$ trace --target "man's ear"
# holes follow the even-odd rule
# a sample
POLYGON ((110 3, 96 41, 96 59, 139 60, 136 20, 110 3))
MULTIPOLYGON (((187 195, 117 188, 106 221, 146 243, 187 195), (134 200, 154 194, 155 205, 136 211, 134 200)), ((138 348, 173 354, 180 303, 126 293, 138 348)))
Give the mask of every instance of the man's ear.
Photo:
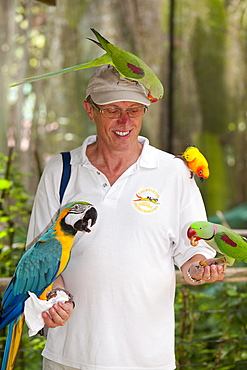
POLYGON ((90 119, 90 120, 95 121, 94 116, 93 107, 89 102, 85 101, 84 100, 83 104, 82 104, 86 111, 90 119))

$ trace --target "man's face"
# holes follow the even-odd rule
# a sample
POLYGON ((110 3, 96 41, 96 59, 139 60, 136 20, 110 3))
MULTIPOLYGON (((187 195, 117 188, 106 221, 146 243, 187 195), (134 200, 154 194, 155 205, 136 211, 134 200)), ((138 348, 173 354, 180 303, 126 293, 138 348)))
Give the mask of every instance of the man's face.
MULTIPOLYGON (((112 119, 106 118, 95 108, 90 104, 84 101, 84 106, 91 120, 95 121, 96 125, 98 138, 98 142, 106 147, 111 150, 116 151, 124 151, 129 149, 138 144, 137 138, 140 132, 142 124, 142 116, 133 118, 130 118, 127 112, 123 112, 120 118, 112 119)), ((122 101, 124 102, 118 102, 105 105, 98 105, 99 108, 103 110, 106 109, 115 109, 117 108, 125 111, 131 108, 142 107, 140 103, 122 101)))

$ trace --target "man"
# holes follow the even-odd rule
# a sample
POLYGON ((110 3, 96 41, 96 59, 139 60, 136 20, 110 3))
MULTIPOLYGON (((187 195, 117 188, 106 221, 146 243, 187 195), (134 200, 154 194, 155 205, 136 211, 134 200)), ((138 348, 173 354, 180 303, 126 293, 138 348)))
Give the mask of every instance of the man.
MULTIPOLYGON (((190 246, 186 233, 188 226, 194 221, 207 219, 200 193, 186 166, 178 159, 149 145, 148 140, 139 136, 143 117, 149 104, 146 91, 141 84, 120 79, 117 71, 111 66, 103 66, 94 73, 89 82, 84 106, 90 119, 96 123, 97 135, 86 139, 81 147, 71 151, 71 177, 63 199, 63 205, 78 200, 88 201, 94 205, 98 212, 98 220, 89 236, 77 235, 69 264, 62 276, 54 284, 53 288, 64 288, 74 295, 75 309, 71 303, 57 304, 50 309, 50 315, 43 313, 44 321, 49 328, 47 343, 43 352, 45 369, 92 369, 107 370, 121 368, 130 370, 147 368, 163 370, 175 370, 174 345, 174 307, 175 276, 174 263, 181 269, 186 281, 191 284, 202 284, 208 281, 212 282, 223 279, 223 266, 212 266, 197 270, 198 261, 214 257, 214 251, 202 240, 196 248, 190 246)), ((39 185, 31 218, 28 239, 31 243, 55 217, 60 207, 59 190, 62 167, 62 160, 59 154, 48 163, 39 185)))

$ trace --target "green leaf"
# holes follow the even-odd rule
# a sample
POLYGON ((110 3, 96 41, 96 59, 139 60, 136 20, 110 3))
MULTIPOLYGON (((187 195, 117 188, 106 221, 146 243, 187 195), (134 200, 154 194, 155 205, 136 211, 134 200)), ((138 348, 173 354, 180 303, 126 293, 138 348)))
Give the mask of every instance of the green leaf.
POLYGON ((3 190, 8 189, 12 186, 12 182, 6 179, 1 179, 0 182, 0 190, 3 190))
POLYGON ((4 230, 0 232, 0 238, 2 238, 8 235, 8 231, 6 230, 4 230))
POLYGON ((4 217, 0 217, 0 222, 8 222, 9 221, 9 217, 7 216, 2 216, 4 217))

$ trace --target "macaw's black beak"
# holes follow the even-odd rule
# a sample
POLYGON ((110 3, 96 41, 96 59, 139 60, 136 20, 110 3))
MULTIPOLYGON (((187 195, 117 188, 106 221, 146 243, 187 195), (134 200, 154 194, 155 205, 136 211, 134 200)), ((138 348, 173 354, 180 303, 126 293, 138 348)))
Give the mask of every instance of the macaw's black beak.
POLYGON ((87 210, 83 218, 79 220, 74 224, 74 228, 79 231, 91 232, 90 225, 91 227, 96 223, 97 217, 97 212, 95 208, 93 207, 91 207, 91 208, 87 210), (88 223, 91 221, 91 224, 88 223))

